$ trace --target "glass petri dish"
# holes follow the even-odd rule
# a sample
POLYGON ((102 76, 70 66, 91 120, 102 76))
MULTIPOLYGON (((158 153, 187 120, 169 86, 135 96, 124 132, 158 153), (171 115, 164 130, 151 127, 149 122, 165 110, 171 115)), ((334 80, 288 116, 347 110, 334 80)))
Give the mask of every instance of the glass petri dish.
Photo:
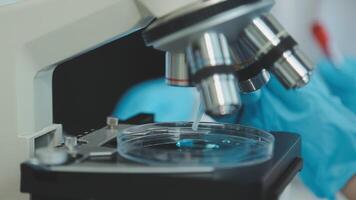
POLYGON ((274 136, 267 132, 245 126, 232 124, 206 123, 200 123, 197 130, 192 130, 192 123, 188 122, 180 122, 178 123, 165 123, 149 124, 131 127, 118 134, 117 141, 117 148, 120 155, 129 160, 149 165, 188 166, 194 167, 199 166, 206 166, 218 168, 231 167, 248 166, 258 164, 266 161, 272 158, 274 145, 274 136))

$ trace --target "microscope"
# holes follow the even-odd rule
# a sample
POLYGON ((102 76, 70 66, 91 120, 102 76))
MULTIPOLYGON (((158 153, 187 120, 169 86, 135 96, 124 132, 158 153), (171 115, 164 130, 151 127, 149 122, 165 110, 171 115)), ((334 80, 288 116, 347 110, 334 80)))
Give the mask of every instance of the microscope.
MULTIPOLYGON (((273 0, 179 0, 174 1, 160 0, 123 0, 93 1, 81 0, 66 2, 55 0, 30 0, 0 8, 0 21, 7 18, 5 36, 19 40, 4 40, 5 47, 8 47, 7 58, 1 61, 10 76, 1 80, 13 87, 5 99, 9 106, 5 109, 10 113, 16 113, 10 118, 17 122, 15 126, 5 125, 11 134, 17 133, 23 139, 10 144, 20 152, 17 160, 22 161, 26 156, 31 158, 21 164, 21 192, 30 194, 32 200, 55 199, 108 199, 127 197, 137 199, 142 197, 155 199, 196 197, 208 199, 278 199, 288 184, 302 168, 302 161, 300 153, 301 138, 295 134, 259 131, 251 128, 234 125, 203 124, 202 127, 207 129, 212 127, 221 131, 252 131, 257 145, 269 142, 273 145, 263 150, 268 154, 268 158, 253 163, 240 161, 228 166, 216 165, 225 161, 214 154, 212 159, 202 165, 190 162, 194 156, 205 156, 204 150, 197 155, 188 154, 192 150, 173 150, 182 154, 158 154, 150 159, 160 161, 182 155, 187 162, 180 166, 178 161, 173 165, 145 164, 129 156, 125 156, 120 142, 134 141, 133 135, 141 137, 141 134, 128 134, 128 130, 143 131, 129 123, 138 124, 155 121, 152 115, 143 115, 125 122, 111 117, 107 118, 107 126, 101 129, 88 131, 75 137, 64 137, 62 125, 53 123, 52 86, 53 71, 67 62, 89 53, 93 54, 97 49, 140 31, 146 46, 164 52, 166 57, 166 80, 169 85, 181 87, 197 87, 207 114, 217 118, 238 112, 242 105, 240 94, 255 92, 267 84, 272 73, 286 89, 296 89, 307 85, 314 67, 298 47, 297 43, 269 12, 274 4, 273 0)), ((175 124, 155 125, 160 128, 168 126, 176 131, 175 124)), ((159 147, 159 152, 170 151, 172 147, 159 147)), ((180 123, 181 128, 187 128, 190 123, 180 123)), ((146 151, 139 151, 140 155, 148 155, 146 151)), ((205 134, 206 129, 198 134, 205 134)))
POLYGON ((269 73, 273 73, 282 84, 288 89, 293 89, 302 87, 308 83, 313 66, 300 50, 296 42, 272 15, 268 13, 273 5, 273 1, 203 1, 188 5, 156 20, 153 24, 148 27, 144 33, 145 42, 157 49, 167 52, 166 77, 168 84, 179 86, 188 86, 192 84, 197 87, 201 95, 206 111, 210 115, 217 116, 228 115, 241 108, 241 102, 238 91, 248 93, 258 90, 267 83, 270 77, 269 73))

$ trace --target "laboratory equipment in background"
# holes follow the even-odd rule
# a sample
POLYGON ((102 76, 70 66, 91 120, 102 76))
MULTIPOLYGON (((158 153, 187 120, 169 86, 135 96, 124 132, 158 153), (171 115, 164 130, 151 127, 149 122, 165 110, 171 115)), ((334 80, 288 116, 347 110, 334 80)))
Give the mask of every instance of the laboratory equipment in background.
MULTIPOLYGON (((4 28, 0 38, 3 44, 1 62, 1 85, 6 86, 4 101, 1 108, 8 114, 2 128, 11 139, 9 144, 4 144, 7 150, 19 152, 16 161, 23 161, 26 155, 32 158, 22 164, 21 191, 31 194, 33 200, 39 199, 72 198, 96 199, 112 198, 112 194, 117 192, 116 186, 108 184, 99 188, 97 182, 106 183, 112 177, 119 176, 148 182, 154 188, 164 187, 168 181, 176 182, 182 180, 182 187, 190 183, 193 190, 202 181, 210 186, 230 184, 226 189, 235 192, 235 196, 247 195, 257 199, 266 199, 277 198, 287 184, 301 168, 300 149, 300 138, 292 134, 278 134, 270 135, 275 141, 271 157, 265 162, 231 168, 227 171, 213 166, 206 168, 183 168, 183 175, 180 167, 169 167, 163 169, 159 166, 141 165, 122 158, 115 149, 104 146, 117 136, 127 125, 119 124, 114 118, 108 121, 108 128, 93 130, 86 130, 74 136, 64 139, 62 125, 54 124, 53 115, 58 123, 62 123, 66 130, 67 125, 60 116, 73 116, 74 110, 67 115, 63 114, 63 110, 54 110, 53 102, 62 99, 82 103, 76 96, 87 90, 96 92, 90 89, 80 88, 69 97, 56 98, 56 91, 52 91, 53 71, 62 67, 88 65, 95 61, 86 59, 96 54, 98 59, 105 55, 100 47, 109 46, 145 28, 143 35, 146 44, 160 50, 167 52, 167 79, 170 84, 181 86, 196 86, 199 90, 207 113, 213 116, 221 116, 234 113, 241 107, 240 90, 247 92, 261 88, 268 80, 269 72, 274 74, 286 88, 293 89, 301 87, 308 83, 313 66, 298 48, 297 44, 292 38, 269 12, 274 4, 274 0, 216 1, 185 0, 181 1, 149 0, 113 0, 100 2, 79 0, 65 3, 57 0, 31 0, 0 8, 0 21, 4 28), (88 187, 84 188, 88 196, 67 184, 81 185, 84 176, 88 187), (246 182, 245 174, 249 176, 252 182, 246 182), (214 178, 221 172, 219 182, 214 178), (245 61, 246 55, 252 57, 245 61), (67 17, 62 17, 65 10, 67 17), (16 139, 19 134, 22 140, 16 139)), ((222 195, 225 190, 222 186, 218 191, 212 189, 205 193, 197 188, 198 195, 206 195, 210 198, 222 195)), ((133 180, 133 185, 123 183, 121 190, 128 191, 133 187, 143 189, 147 188, 133 180)), ((142 46, 134 50, 135 54, 125 55, 132 59, 148 58, 143 54, 138 54, 139 50, 149 48, 142 46)), ((72 126, 87 125, 84 115, 72 121, 72 126)), ((6 180, 15 178, 7 175, 9 167, 5 167, 1 174, 6 180)), ((131 67, 129 63, 118 64, 119 72, 131 67)), ((96 66, 101 70, 111 63, 104 61, 96 66)), ((132 47, 130 41, 118 44, 128 49, 132 47)), ((106 90, 111 85, 107 83, 104 94, 115 93, 115 89, 106 90)), ((91 83, 105 80, 104 76, 91 79, 91 83)), ((87 75, 84 69, 77 77, 79 80, 87 75)), ((145 71, 158 66, 139 66, 145 71)), ((121 83, 129 82, 132 77, 123 78, 121 83)), ((100 99, 104 98, 93 95, 89 98, 100 99)), ((168 189, 173 189, 172 185, 167 184, 168 189)), ((5 165, 15 167, 11 162, 5 165)), ((157 198, 167 198, 159 194, 157 198)), ((119 53, 116 58, 121 62, 119 53)), ((106 119, 101 117, 100 122, 106 119)))
POLYGON ((316 42, 320 48, 326 58, 337 68, 337 66, 342 64, 344 59, 341 53, 331 41, 330 36, 326 28, 321 22, 317 21, 313 24, 312 29, 312 33, 316 42))

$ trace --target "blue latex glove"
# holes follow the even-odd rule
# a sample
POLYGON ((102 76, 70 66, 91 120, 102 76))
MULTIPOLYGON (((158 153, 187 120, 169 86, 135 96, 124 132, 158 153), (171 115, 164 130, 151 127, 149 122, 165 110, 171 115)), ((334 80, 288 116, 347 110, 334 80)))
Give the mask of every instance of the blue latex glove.
POLYGON ((242 118, 241 123, 267 130, 284 131, 296 132, 302 135, 302 153, 305 161, 305 165, 301 175, 304 182, 310 188, 320 197, 325 197, 332 199, 335 194, 340 191, 356 172, 356 116, 342 104, 339 99, 331 95, 327 87, 319 75, 315 75, 310 84, 304 88, 293 91, 286 91, 274 78, 262 91, 262 95, 259 101, 255 104, 251 104, 245 105, 244 113, 242 118))
MULTIPOLYGON (((318 74, 307 87, 296 91, 286 91, 276 80, 272 80, 270 84, 261 91, 248 95, 242 95, 245 107, 241 122, 245 124, 268 130, 297 132, 301 134, 303 139, 303 156, 305 160, 305 165, 302 175, 304 181, 318 196, 332 198, 356 172, 356 125, 353 125, 356 120, 355 115, 344 106, 338 98, 332 96, 327 88, 318 74)), ((156 114, 158 121, 191 121, 193 114, 194 100, 196 91, 192 90, 188 93, 186 88, 174 88, 166 86, 163 80, 157 80, 144 83, 132 89, 124 98, 114 113, 121 119, 125 119, 142 112, 147 112, 156 114), (182 91, 174 92, 178 89, 182 91)))
POLYGON ((158 79, 156 80, 148 81, 135 86, 126 93, 122 98, 113 113, 113 115, 121 119, 125 120, 141 113, 145 113, 154 114, 156 122, 186 121, 191 121, 194 112, 197 106, 195 101, 196 97, 196 89, 194 88, 171 87, 166 84, 164 79, 158 79))
POLYGON ((356 113, 356 77, 355 79, 356 71, 356 59, 346 58, 342 64, 336 68, 326 59, 319 63, 319 67, 320 73, 327 84, 330 90, 334 95, 339 97, 345 106, 347 107, 355 113, 356 113))

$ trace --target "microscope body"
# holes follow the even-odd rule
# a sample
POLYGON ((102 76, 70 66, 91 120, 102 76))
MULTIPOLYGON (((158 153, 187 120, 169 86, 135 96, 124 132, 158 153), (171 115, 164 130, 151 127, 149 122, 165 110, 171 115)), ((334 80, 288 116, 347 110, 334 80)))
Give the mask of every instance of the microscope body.
POLYGON ((248 92, 255 91, 268 81, 270 75, 264 67, 271 67, 271 72, 275 73, 288 88, 294 88, 304 85, 307 81, 310 69, 284 30, 274 23, 274 19, 267 13, 273 5, 273 0, 230 1, 218 0, 178 0, 174 1, 160 0, 106 0, 102 1, 88 0, 22 0, 0 7, 0 22, 1 26, 0 37, 0 86, 2 93, 0 108, 1 157, 5 160, 0 171, 0 199, 19 199, 26 198, 19 194, 19 163, 34 155, 36 149, 46 146, 56 146, 62 143, 63 134, 61 125, 53 124, 52 79, 54 69, 61 63, 126 35, 135 30, 146 27, 154 18, 158 18, 155 23, 148 27, 144 36, 148 45, 167 52, 167 83, 177 86, 197 86, 203 98, 206 111, 212 115, 221 115, 230 114, 242 106, 239 97, 240 90, 248 92), (268 61, 271 66, 261 66, 260 60, 268 61), (277 55, 273 60, 267 59, 266 55, 277 55), (252 72, 245 71, 251 65, 252 72), (247 59, 249 64, 244 65, 238 62, 246 63, 247 59), (244 42, 239 41, 244 37, 244 42))

